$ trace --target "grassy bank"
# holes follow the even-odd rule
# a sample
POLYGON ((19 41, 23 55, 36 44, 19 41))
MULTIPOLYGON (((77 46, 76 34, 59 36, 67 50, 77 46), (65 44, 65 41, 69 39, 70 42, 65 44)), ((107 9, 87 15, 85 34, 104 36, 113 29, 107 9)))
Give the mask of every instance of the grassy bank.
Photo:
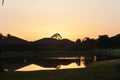
POLYGON ((95 51, 97 55, 103 56, 107 56, 116 58, 120 58, 120 49, 111 49, 113 50, 108 50, 107 52, 100 50, 95 51))
POLYGON ((116 58, 120 58, 120 49, 113 49, 115 50, 110 50, 106 52, 101 50, 86 51, 7 51, 9 52, 5 51, 7 52, 2 52, 1 56, 0 57, 45 57, 43 56, 48 57, 59 57, 62 56, 60 57, 64 56, 62 57, 68 56, 66 57, 77 56, 93 56, 94 55, 99 56, 103 57, 101 56, 106 56, 116 58))
POLYGON ((42 71, 26 72, 8 72, 0 73, 0 79, 3 80, 119 80, 120 76, 120 59, 116 59, 118 60, 112 60, 106 61, 96 62, 91 64, 85 69, 80 69, 64 70, 60 70, 46 71, 42 71))
POLYGON ((108 51, 108 55, 109 54, 113 56, 120 56, 120 49, 113 49, 112 51, 108 51))

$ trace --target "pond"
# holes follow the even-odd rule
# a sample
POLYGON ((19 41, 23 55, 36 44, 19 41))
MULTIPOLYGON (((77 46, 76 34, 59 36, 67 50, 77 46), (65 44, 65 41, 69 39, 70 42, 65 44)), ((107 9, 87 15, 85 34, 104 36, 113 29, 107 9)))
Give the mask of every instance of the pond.
POLYGON ((76 57, 49 57, 35 58, 36 57, 30 58, 13 58, 9 59, 11 58, 4 59, 3 65, 5 70, 8 71, 29 71, 44 70, 54 70, 65 69, 69 69, 82 68, 86 68, 87 65, 91 63, 96 61, 97 59, 97 57, 95 56, 78 56, 76 57))

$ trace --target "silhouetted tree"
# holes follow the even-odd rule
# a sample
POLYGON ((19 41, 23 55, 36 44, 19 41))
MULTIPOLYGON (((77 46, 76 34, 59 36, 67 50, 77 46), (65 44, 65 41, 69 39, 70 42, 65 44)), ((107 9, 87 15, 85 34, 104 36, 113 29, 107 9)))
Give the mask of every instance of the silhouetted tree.
POLYGON ((98 47, 102 49, 106 49, 105 50, 110 48, 110 37, 109 39, 108 35, 100 35, 98 39, 97 40, 98 47))
POLYGON ((81 39, 77 39, 75 43, 75 48, 74 46, 75 49, 73 50, 80 50, 81 48, 81 39))
POLYGON ((0 39, 2 39, 2 34, 0 32, 0 39))
POLYGON ((120 48, 120 34, 118 34, 110 38, 110 44, 111 48, 120 48))
POLYGON ((0 39, 3 39, 5 36, 4 37, 2 33, 0 33, 0 39))
POLYGON ((83 49, 91 50, 95 48, 96 48, 96 40, 95 39, 91 39, 88 37, 87 37, 83 39, 82 44, 83 49))
POLYGON ((62 38, 62 37, 59 33, 55 33, 55 34, 50 37, 56 39, 58 40, 61 40, 62 38))
POLYGON ((7 34, 7 37, 11 37, 12 35, 11 34, 7 34))

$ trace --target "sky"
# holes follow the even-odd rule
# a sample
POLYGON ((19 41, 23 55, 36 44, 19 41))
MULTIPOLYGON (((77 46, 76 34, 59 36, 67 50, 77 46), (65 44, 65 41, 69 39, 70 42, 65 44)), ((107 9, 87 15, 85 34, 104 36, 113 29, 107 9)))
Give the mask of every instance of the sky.
POLYGON ((10 34, 27 40, 32 41, 43 38, 47 37, 51 37, 52 35, 56 33, 60 33, 63 38, 67 38, 74 41, 79 38, 82 39, 86 37, 95 38, 97 38, 99 34, 100 35, 106 34, 110 36, 116 35, 116 34, 120 33, 120 0, 5 0, 5 2, 4 6, 0 5, 0 33, 4 34, 5 35, 9 33, 10 34))

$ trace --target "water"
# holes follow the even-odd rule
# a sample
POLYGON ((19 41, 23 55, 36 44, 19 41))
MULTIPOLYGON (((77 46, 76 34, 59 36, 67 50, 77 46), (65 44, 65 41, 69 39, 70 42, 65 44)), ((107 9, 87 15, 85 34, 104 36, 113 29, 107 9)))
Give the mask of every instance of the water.
POLYGON ((83 56, 80 56, 76 57, 47 57, 37 58, 33 58, 27 59, 29 58, 20 59, 16 58, 18 59, 10 59, 12 60, 8 59, 10 60, 5 62, 8 62, 3 64, 6 71, 29 71, 44 70, 54 70, 65 69, 69 69, 82 68, 86 68, 88 64, 92 63, 92 62, 96 61, 97 57, 96 59, 96 56, 86 56, 88 57, 83 56))

